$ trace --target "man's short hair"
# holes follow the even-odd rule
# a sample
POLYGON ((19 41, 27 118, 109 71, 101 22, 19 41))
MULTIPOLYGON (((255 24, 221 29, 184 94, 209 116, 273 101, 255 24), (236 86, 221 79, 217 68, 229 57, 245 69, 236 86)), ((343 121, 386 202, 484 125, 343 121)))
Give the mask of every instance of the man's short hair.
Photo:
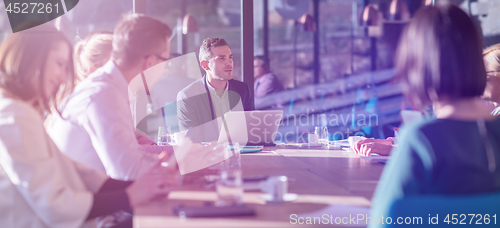
POLYGON ((114 60, 119 60, 125 64, 130 66, 133 65, 142 58, 152 54, 160 54, 165 48, 166 42, 166 38, 172 36, 172 31, 169 26, 155 19, 139 14, 128 14, 123 16, 123 17, 117 24, 114 31, 112 58, 114 60))
POLYGON ((225 39, 219 37, 216 37, 212 38, 208 38, 204 39, 202 44, 200 48, 199 55, 199 61, 207 61, 213 57, 211 51, 211 49, 216 47, 223 46, 229 46, 225 39))
POLYGON ((421 108, 433 102, 444 99, 459 99, 475 97, 482 95, 486 85, 486 75, 482 55, 482 42, 476 27, 467 14, 457 7, 450 4, 448 5, 430 6, 420 9, 414 16, 401 36, 396 56, 396 75, 402 80, 407 97, 414 107, 421 108))
POLYGON ((266 56, 262 55, 257 55, 259 56, 255 56, 254 59, 255 60, 260 60, 262 64, 262 65, 265 69, 269 69, 269 64, 268 66, 269 60, 266 56))

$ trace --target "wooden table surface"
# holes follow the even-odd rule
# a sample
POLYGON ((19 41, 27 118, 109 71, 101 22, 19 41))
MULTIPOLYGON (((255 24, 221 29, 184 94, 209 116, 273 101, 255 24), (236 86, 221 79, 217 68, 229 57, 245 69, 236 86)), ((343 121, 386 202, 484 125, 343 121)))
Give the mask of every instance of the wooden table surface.
POLYGON ((206 183, 204 176, 217 174, 217 170, 209 168, 185 175, 182 187, 170 193, 168 197, 135 209, 134 227, 146 228, 155 227, 301 227, 290 223, 290 215, 308 213, 323 209, 328 206, 338 204, 369 207, 371 199, 384 165, 380 163, 364 160, 352 152, 339 150, 305 150, 287 146, 289 147, 266 147, 263 152, 243 154, 241 156, 243 178, 260 175, 284 175, 288 177, 288 192, 298 194, 298 199, 289 203, 270 204, 260 198, 263 192, 253 191, 244 193, 243 202, 255 210, 256 216, 248 216, 217 218, 193 218, 181 219, 173 214, 173 207, 182 204, 186 206, 200 206, 210 202, 214 202, 216 198, 215 188, 206 183))

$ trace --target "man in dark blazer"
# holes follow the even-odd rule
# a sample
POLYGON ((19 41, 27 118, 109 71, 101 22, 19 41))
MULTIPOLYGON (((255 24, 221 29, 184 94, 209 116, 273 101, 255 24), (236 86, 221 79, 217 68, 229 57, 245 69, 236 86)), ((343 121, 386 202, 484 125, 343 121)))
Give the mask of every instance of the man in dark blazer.
POLYGON ((206 38, 200 48, 199 58, 201 67, 205 70, 206 75, 189 85, 178 93, 177 98, 177 115, 179 123, 179 127, 181 131, 186 131, 186 136, 190 138, 193 142, 208 142, 217 140, 223 123, 223 117, 226 112, 233 111, 248 111, 253 110, 253 104, 248 85, 243 82, 239 81, 233 79, 233 56, 227 42, 222 38, 206 38))

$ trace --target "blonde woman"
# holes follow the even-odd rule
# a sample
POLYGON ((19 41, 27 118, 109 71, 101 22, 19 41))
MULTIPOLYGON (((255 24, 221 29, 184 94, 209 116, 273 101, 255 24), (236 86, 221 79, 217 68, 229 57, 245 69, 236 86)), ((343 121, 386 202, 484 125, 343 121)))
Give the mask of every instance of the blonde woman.
POLYGON ((487 79, 486 87, 483 95, 483 99, 487 100, 493 103, 496 107, 492 114, 495 115, 500 115, 500 44, 496 44, 489 47, 483 51, 483 57, 485 64, 487 79))
POLYGON ((79 41, 75 46, 74 50, 75 50, 74 56, 75 70, 77 77, 76 85, 77 83, 86 78, 97 69, 105 64, 110 58, 112 49, 112 45, 113 35, 111 32, 104 30, 97 30, 88 34, 84 39, 79 41))
MULTIPOLYGON (((103 30, 97 30, 88 34, 84 39, 77 42, 74 49, 75 51, 74 57, 75 69, 77 76, 76 82, 77 84, 81 81, 86 78, 96 70, 105 65, 109 61, 113 47, 112 48, 113 35, 111 32, 103 30)), ((144 133, 136 129, 136 137, 138 142, 145 151, 155 153, 159 153, 162 151, 167 151, 172 152, 172 148, 169 146, 159 146, 144 133)))

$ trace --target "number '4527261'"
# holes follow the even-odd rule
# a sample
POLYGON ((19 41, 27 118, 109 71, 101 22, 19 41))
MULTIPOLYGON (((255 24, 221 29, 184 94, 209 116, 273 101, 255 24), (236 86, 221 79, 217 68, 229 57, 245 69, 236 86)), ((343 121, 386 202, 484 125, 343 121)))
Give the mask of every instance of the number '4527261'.
POLYGON ((9 3, 6 8, 6 12, 10 14, 14 13, 15 14, 43 14, 47 13, 49 14, 53 12, 53 11, 57 14, 58 14, 60 9, 59 10, 60 4, 58 3, 54 4, 50 3, 9 3))

